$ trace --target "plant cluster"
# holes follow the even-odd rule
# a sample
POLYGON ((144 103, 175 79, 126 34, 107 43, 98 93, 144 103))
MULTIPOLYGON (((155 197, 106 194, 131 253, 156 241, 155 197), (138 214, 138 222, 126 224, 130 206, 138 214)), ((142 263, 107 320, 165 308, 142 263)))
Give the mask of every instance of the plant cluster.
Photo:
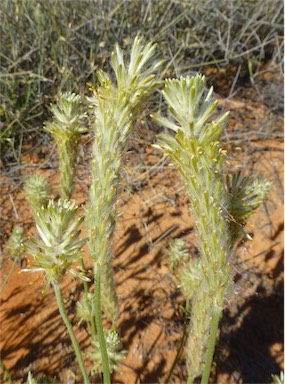
POLYGON ((168 117, 154 113, 153 118, 166 129, 158 138, 158 146, 170 157, 179 170, 190 198, 192 211, 200 240, 199 257, 189 257, 182 242, 178 240, 172 245, 169 253, 171 266, 175 272, 181 289, 186 299, 186 311, 191 320, 185 338, 189 384, 202 375, 201 383, 208 383, 218 327, 231 281, 230 257, 233 246, 248 218, 262 202, 270 187, 266 181, 233 175, 224 182, 223 164, 226 153, 220 145, 220 140, 227 113, 219 117, 212 117, 218 103, 212 100, 213 89, 206 91, 206 78, 200 75, 162 80, 158 74, 163 63, 157 56, 157 45, 151 43, 143 45, 139 38, 135 38, 128 61, 124 58, 122 50, 117 45, 112 56, 111 64, 115 75, 115 81, 104 71, 98 71, 98 86, 92 87, 92 96, 88 98, 94 129, 94 138, 91 167, 92 179, 84 215, 78 218, 78 208, 71 200, 79 139, 83 130, 79 96, 71 93, 61 93, 56 104, 51 107, 53 118, 46 128, 56 140, 59 152, 60 198, 57 202, 51 198, 51 188, 43 176, 32 176, 26 183, 24 192, 31 205, 38 236, 24 243, 22 232, 15 232, 11 247, 18 253, 25 249, 34 259, 34 265, 24 271, 44 271, 46 278, 46 288, 51 285, 54 291, 60 313, 69 333, 84 383, 90 382, 81 350, 72 326, 67 316, 61 291, 61 284, 67 272, 81 279, 84 286, 82 298, 77 304, 77 314, 79 321, 86 321, 92 342, 86 357, 93 362, 92 374, 102 372, 104 383, 110 383, 112 371, 119 369, 118 365, 126 352, 121 350, 121 341, 116 325, 118 314, 116 293, 112 271, 112 247, 117 215, 117 199, 121 173, 127 141, 133 130, 135 122, 158 87, 163 86, 162 94, 168 107, 168 117), (84 265, 83 248, 87 242, 88 249, 84 256, 93 264, 92 281, 94 285, 94 292, 90 288, 84 265), (112 322, 111 329, 103 329, 102 312, 112 322), (88 233, 88 238, 81 238, 81 227, 84 220, 88 233), (19 248, 15 246, 15 239, 20 239, 19 248))
MULTIPOLYGON (((218 103, 212 100, 213 87, 207 92, 205 76, 197 75, 196 76, 177 79, 167 79, 162 92, 168 106, 169 118, 158 115, 153 116, 155 120, 175 134, 162 134, 158 136, 159 142, 158 146, 169 156, 178 169, 184 181, 186 190, 190 197, 191 207, 200 241, 199 258, 193 258, 181 268, 177 275, 183 293, 186 299, 191 301, 191 309, 190 332, 188 337, 187 346, 189 382, 193 382, 196 377, 202 375, 202 383, 208 383, 210 371, 218 325, 225 305, 225 300, 231 281, 230 257, 234 243, 248 218, 255 210, 266 196, 270 187, 269 183, 263 180, 258 181, 249 177, 240 178, 239 173, 231 178, 227 178, 227 188, 223 181, 223 163, 226 152, 220 145, 220 139, 223 128, 223 124, 227 117, 228 113, 216 118, 212 117, 218 103)), ((175 268, 184 255, 183 244, 177 240, 170 252, 170 264, 175 268)))

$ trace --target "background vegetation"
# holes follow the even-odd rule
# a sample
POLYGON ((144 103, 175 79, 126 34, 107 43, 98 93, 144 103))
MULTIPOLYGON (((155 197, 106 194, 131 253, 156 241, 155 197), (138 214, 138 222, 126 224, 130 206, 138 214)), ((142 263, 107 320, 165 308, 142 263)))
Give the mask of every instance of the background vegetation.
POLYGON ((275 65, 281 65, 283 54, 283 0, 213 0, 95 0, 91 1, 59 0, 40 1, 36 0, 1 0, 0 27, 1 41, 0 98, 1 134, 0 139, 2 164, 10 165, 20 160, 24 143, 32 144, 27 150, 32 151, 50 137, 42 130, 43 122, 50 117, 49 106, 59 91, 87 92, 86 82, 96 82, 96 69, 110 65, 106 61, 116 42, 127 49, 138 32, 148 41, 152 40, 158 43, 162 55, 166 61, 165 76, 177 76, 203 70, 206 66, 215 65, 221 72, 233 65, 236 70, 235 82, 241 77, 250 79, 252 83, 261 70, 264 63, 269 61, 275 65))

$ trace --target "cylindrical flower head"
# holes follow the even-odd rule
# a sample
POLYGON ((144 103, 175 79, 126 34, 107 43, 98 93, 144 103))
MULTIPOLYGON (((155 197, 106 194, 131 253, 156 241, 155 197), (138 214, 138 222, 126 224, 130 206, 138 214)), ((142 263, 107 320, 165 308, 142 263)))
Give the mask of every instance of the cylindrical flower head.
POLYGON ((25 196, 31 205, 34 214, 43 207, 46 207, 51 196, 51 187, 48 182, 46 178, 40 175, 31 175, 26 181, 24 185, 24 192, 25 196))
POLYGON ((26 239, 24 233, 24 228, 20 226, 19 227, 15 227, 12 232, 7 243, 7 245, 10 256, 18 258, 19 257, 21 257, 25 249, 24 244, 26 239))
POLYGON ((195 220, 200 242, 199 248, 200 258, 189 260, 189 265, 184 265, 178 275, 182 290, 187 299, 191 299, 192 308, 191 323, 191 331, 187 345, 189 375, 192 379, 201 374, 206 358, 206 352, 211 330, 211 320, 214 313, 221 312, 224 306, 224 293, 229 283, 229 268, 230 238, 228 230, 226 213, 228 205, 227 194, 223 186, 221 173, 223 162, 223 153, 219 146, 219 141, 222 129, 222 122, 226 119, 227 114, 214 120, 210 120, 218 103, 211 100, 212 89, 207 92, 205 86, 205 77, 198 75, 194 77, 167 80, 163 94, 168 104, 169 118, 156 115, 154 119, 175 133, 159 135, 159 145, 177 166, 184 180, 186 189, 191 201, 191 209, 195 220))
POLYGON ((184 265, 178 276, 180 280, 182 290, 187 299, 191 299, 191 329, 187 345, 189 379, 191 382, 202 373, 206 362, 207 370, 213 351, 213 346, 219 319, 225 304, 225 295, 230 282, 230 269, 229 256, 231 252, 233 243, 240 229, 245 223, 247 219, 258 206, 268 191, 268 183, 254 181, 249 178, 240 179, 239 174, 227 179, 227 191, 224 185, 222 177, 222 169, 225 152, 219 145, 223 124, 228 114, 213 119, 212 115, 218 103, 211 100, 212 89, 206 92, 206 81, 204 76, 198 75, 194 77, 167 80, 163 94, 168 104, 169 119, 158 115, 154 116, 155 120, 175 134, 163 134, 158 136, 159 142, 157 146, 164 150, 176 165, 182 176, 191 201, 191 209, 195 220, 200 242, 199 249, 200 253, 199 258, 190 260, 188 265, 184 265))
POLYGON ((78 123, 82 116, 80 108, 82 102, 80 96, 70 92, 65 93, 60 93, 56 104, 51 104, 51 110, 53 114, 53 124, 48 124, 46 128, 58 139, 60 140, 60 135, 70 133, 80 132, 85 131, 78 123))
POLYGON ((99 70, 98 77, 100 85, 96 88, 92 88, 93 97, 88 99, 94 108, 95 123, 94 127, 95 139, 93 149, 92 174, 92 182, 90 190, 90 203, 88 207, 88 223, 90 234, 90 255, 95 264, 96 268, 100 269, 102 286, 102 306, 105 314, 114 321, 117 313, 116 302, 116 296, 112 277, 111 250, 115 225, 117 214, 116 201, 124 152, 128 138, 140 113, 145 106, 147 99, 160 82, 155 74, 163 62, 157 60, 156 45, 150 43, 144 46, 137 37, 133 45, 129 61, 124 59, 122 50, 117 46, 112 56, 112 66, 115 72, 116 82, 113 83, 105 72, 99 70))
POLYGON ((50 132, 54 138, 56 140, 59 152, 59 165, 60 177, 61 197, 65 199, 69 199, 73 188, 73 184, 80 134, 86 130, 81 124, 80 121, 82 119, 83 115, 80 110, 81 102, 81 97, 71 92, 60 93, 56 104, 51 106, 51 110, 53 114, 52 122, 46 124, 46 130, 50 132))

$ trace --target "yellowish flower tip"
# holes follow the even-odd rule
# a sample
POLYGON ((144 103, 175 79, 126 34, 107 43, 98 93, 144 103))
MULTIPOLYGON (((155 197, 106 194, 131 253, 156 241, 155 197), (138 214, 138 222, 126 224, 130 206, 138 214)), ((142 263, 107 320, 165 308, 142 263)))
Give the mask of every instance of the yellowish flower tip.
POLYGON ((241 151, 241 147, 235 147, 235 150, 240 151, 241 151))
POLYGON ((87 85, 89 90, 95 92, 96 90, 96 89, 92 83, 88 82, 85 84, 87 85))
POLYGON ((226 155, 227 154, 227 150, 220 148, 219 151, 222 155, 226 155))
POLYGON ((32 281, 30 282, 29 283, 30 286, 34 284, 34 281, 32 281))

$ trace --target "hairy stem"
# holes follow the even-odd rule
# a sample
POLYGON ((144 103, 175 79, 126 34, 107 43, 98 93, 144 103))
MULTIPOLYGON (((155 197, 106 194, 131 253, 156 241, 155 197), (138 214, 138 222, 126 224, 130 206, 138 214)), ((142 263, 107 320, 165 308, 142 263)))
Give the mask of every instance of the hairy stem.
POLYGON ((208 384, 209 382, 210 372, 214 353, 216 341, 216 336, 219 324, 219 321, 221 317, 221 312, 218 308, 214 313, 212 318, 210 336, 209 342, 207 350, 205 365, 201 381, 201 384, 208 384))
POLYGON ((14 259, 14 260, 11 268, 2 285, 0 289, 0 292, 1 294, 4 289, 11 275, 12 274, 17 262, 17 258, 14 259))
POLYGON ((101 309, 100 286, 101 283, 100 278, 100 271, 101 270, 97 269, 94 274, 95 276, 95 319, 97 331, 100 347, 101 356, 102 360, 102 365, 104 384, 110 384, 111 382, 109 364, 109 360, 107 351, 105 338, 104 334, 102 321, 101 314, 101 309))

